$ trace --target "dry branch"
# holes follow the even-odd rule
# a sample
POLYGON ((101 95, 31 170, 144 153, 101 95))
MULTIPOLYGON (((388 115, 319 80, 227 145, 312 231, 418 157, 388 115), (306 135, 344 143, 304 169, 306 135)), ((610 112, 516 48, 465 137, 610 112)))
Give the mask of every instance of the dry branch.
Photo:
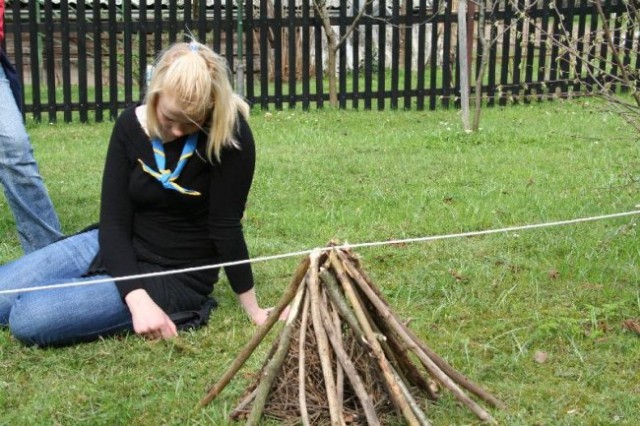
POLYGON ((365 336, 370 344, 373 352, 373 357, 379 366, 394 405, 400 410, 407 421, 411 425, 416 425, 420 424, 403 393, 394 378, 392 370, 374 333, 370 323, 368 322, 362 307, 359 301, 352 285, 342 266, 335 255, 334 250, 330 254, 331 265, 335 269, 338 280, 343 286, 343 289, 362 328, 365 336))
POLYGON ((349 358, 341 343, 341 339, 337 331, 331 323, 329 319, 323 316, 322 320, 337 357, 342 366, 362 405, 368 424, 371 426, 380 424, 370 397, 354 365, 349 358))
POLYGON ((404 340, 429 372, 448 389, 452 392, 457 399, 465 405, 483 421, 494 421, 490 414, 465 394, 455 382, 436 365, 416 343, 412 335, 407 333, 407 329, 392 313, 387 304, 383 302, 359 274, 355 271, 350 262, 346 262, 343 260, 345 267, 353 269, 351 271, 355 277, 355 281, 359 286, 362 291, 369 299, 369 300, 378 310, 380 314, 388 323, 404 340))
POLYGON ((261 418, 267 398, 272 385, 280 370, 289 349, 293 332, 294 319, 297 317, 299 309, 305 294, 305 286, 299 286, 297 293, 291 305, 290 314, 280 335, 279 345, 275 353, 263 371, 261 378, 253 404, 250 416, 247 421, 248 426, 257 425, 261 418))
POLYGON ((446 375, 450 377, 457 383, 491 405, 498 408, 506 408, 502 402, 460 373, 452 367, 442 358, 429 348, 404 324, 400 321, 382 298, 380 293, 361 269, 348 260, 346 254, 338 252, 338 255, 345 264, 349 272, 353 276, 355 281, 363 292, 368 293, 373 298, 372 303, 377 304, 379 308, 386 312, 386 323, 395 329, 400 330, 400 334, 404 336, 404 340, 410 343, 411 346, 416 345, 446 375))
POLYGON ((287 290, 268 318, 266 322, 260 327, 235 360, 232 365, 223 376, 208 392, 200 401, 198 406, 201 408, 210 403, 227 385, 246 361, 263 339, 277 321, 280 315, 294 297, 303 278, 306 274, 309 266, 309 259, 305 258, 298 267, 287 290))
POLYGON ((299 361, 298 365, 299 371, 298 377, 299 385, 299 399, 301 420, 304 426, 310 426, 309 414, 308 413, 306 401, 305 378, 305 341, 304 336, 307 329, 307 325, 310 306, 310 298, 308 293, 305 293, 304 303, 303 308, 300 326, 299 351, 299 361))
POLYGON ((332 425, 341 425, 345 423, 340 413, 336 385, 331 367, 331 358, 329 345, 326 333, 322 325, 321 315, 320 311, 321 307, 319 292, 320 281, 318 275, 318 271, 319 265, 317 256, 312 255, 310 275, 308 282, 309 291, 311 296, 311 316, 319 352, 321 365, 324 378, 330 416, 332 425))

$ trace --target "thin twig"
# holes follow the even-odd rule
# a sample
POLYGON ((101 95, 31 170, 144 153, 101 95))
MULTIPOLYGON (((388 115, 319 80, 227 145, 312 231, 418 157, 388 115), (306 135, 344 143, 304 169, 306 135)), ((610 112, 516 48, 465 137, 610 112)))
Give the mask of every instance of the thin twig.
POLYGON ((324 310, 321 312, 323 323, 331 344, 338 360, 351 384, 353 389, 361 404, 365 414, 368 424, 372 426, 380 424, 376 414, 375 408, 369 395, 354 365, 345 350, 342 344, 342 340, 339 333, 331 322, 329 318, 326 318, 324 310))
MULTIPOLYGON (((343 412, 344 398, 344 369, 340 363, 336 363, 336 382, 338 401, 340 405, 340 412, 343 412)), ((335 329, 339 331, 335 334, 336 344, 343 345, 342 337, 341 328, 341 323, 339 315, 335 309, 331 309, 331 314, 335 329)), ((323 306, 330 306, 327 295, 327 291, 323 291, 323 306)), ((330 337, 330 343, 332 340, 330 337)))
POLYGON ((278 320, 280 315, 294 297, 297 292, 299 286, 309 267, 309 260, 307 256, 299 265, 286 291, 264 324, 258 328, 252 339, 248 342, 222 377, 207 393, 198 404, 198 408, 202 408, 215 399, 231 380, 278 320))
MULTIPOLYGON (((354 267, 349 272, 361 289, 370 289, 376 297, 377 301, 372 301, 375 307, 377 302, 382 307, 383 305, 392 319, 386 322, 389 325, 395 324, 405 333, 410 337, 410 342, 418 346, 446 375, 450 377, 456 382, 489 404, 497 408, 505 409, 506 405, 495 397, 455 369, 417 337, 397 316, 394 312, 387 308, 388 306, 382 298, 380 293, 372 283, 370 279, 363 270, 352 262, 348 262, 347 264, 354 267)), ((346 255, 338 253, 344 259, 346 259, 346 255)))
POLYGON ((289 348, 293 332, 294 325, 297 319, 301 304, 305 294, 306 287, 302 284, 298 289, 297 293, 291 305, 289 314, 284 326, 280 334, 278 348, 266 367, 263 371, 260 382, 257 388, 257 393, 252 406, 252 409, 246 424, 249 426, 257 425, 260 420, 273 383, 278 375, 289 348))
POLYGON ((242 400, 230 414, 229 417, 237 421, 245 410, 248 405, 252 402, 255 397, 257 393, 257 387, 256 387, 242 400))
POLYGON ((388 389, 391 399, 410 425, 419 425, 420 421, 415 415, 409 404, 405 398, 403 393, 396 382, 394 375, 391 371, 390 366, 378 341, 374 335, 373 331, 364 314, 353 288, 350 280, 344 271, 344 269, 336 255, 336 250, 333 250, 329 256, 332 265, 336 273, 338 280, 342 285, 346 296, 350 302, 355 314, 359 321, 365 335, 372 348, 375 359, 379 366, 388 389))
POLYGON ((343 425, 344 423, 337 399, 336 385, 331 366, 329 345, 326 333, 323 327, 321 318, 320 309, 319 283, 318 272, 319 267, 317 254, 311 253, 311 263, 310 278, 308 284, 311 301, 311 317, 318 347, 322 369, 332 425, 343 425))
MULTIPOLYGON (((357 271, 353 270, 351 274, 356 276, 355 281, 363 292, 380 313, 403 339, 429 372, 448 389, 453 393, 456 398, 470 409, 480 420, 494 422, 494 420, 491 415, 463 392, 454 381, 437 366, 416 343, 417 339, 413 339, 407 328, 399 321, 391 311, 371 289, 362 277, 358 277, 357 271)), ((354 268, 350 261, 344 262, 345 268, 354 268)))
POLYGON ((349 307, 347 302, 343 294, 338 287, 337 279, 326 269, 320 270, 320 276, 324 284, 328 294, 334 306, 348 325, 356 337, 358 341, 364 344, 369 351, 370 347, 368 344, 356 317, 353 312, 349 307))
POLYGON ((308 293, 305 293, 304 305, 303 308, 300 325, 299 344, 299 374, 298 378, 299 384, 299 400, 301 420, 304 426, 310 426, 309 414, 307 409, 305 385, 305 346, 309 312, 310 298, 308 293))

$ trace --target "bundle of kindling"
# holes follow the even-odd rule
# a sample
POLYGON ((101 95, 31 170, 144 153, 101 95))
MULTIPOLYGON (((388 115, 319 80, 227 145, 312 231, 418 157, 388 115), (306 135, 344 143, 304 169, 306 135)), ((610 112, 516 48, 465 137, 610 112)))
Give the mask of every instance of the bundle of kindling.
POLYGON ((358 258, 352 252, 330 244, 328 249, 315 251, 299 265, 287 290, 266 323, 260 328, 227 371, 199 403, 202 408, 218 395, 264 338, 286 306, 290 308, 288 316, 270 350, 261 370, 231 415, 234 420, 244 419, 250 425, 256 425, 264 417, 273 418, 285 423, 298 424, 366 424, 373 425, 386 424, 401 418, 409 425, 428 425, 429 421, 426 414, 428 403, 437 401, 443 391, 448 391, 481 420, 493 423, 493 418, 477 400, 502 409, 503 404, 492 395, 454 369, 417 337, 407 324, 399 319, 363 269, 358 258))

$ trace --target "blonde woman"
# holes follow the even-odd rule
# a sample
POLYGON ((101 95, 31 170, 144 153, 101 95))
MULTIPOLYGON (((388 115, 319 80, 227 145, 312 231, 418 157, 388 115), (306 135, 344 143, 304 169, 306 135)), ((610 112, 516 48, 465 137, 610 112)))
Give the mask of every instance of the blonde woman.
MULTIPOLYGON (((164 339, 176 336, 179 328, 205 324, 216 302, 209 296, 218 277, 218 269, 205 269, 187 273, 157 275, 141 279, 109 281, 111 277, 123 277, 242 260, 249 257, 241 223, 254 172, 255 152, 253 135, 247 122, 249 107, 232 89, 226 61, 206 46, 194 41, 172 45, 160 55, 151 78, 144 104, 125 109, 115 124, 108 149, 103 178, 99 226, 65 239, 0 268, 0 290, 40 286, 86 278, 107 279, 106 283, 0 296, 0 325, 8 326, 15 337, 27 344, 42 346, 66 345, 128 330, 150 339, 164 339)), ((257 304, 251 267, 247 263, 225 268, 225 273, 243 308, 255 324, 262 324, 269 313, 257 304)))

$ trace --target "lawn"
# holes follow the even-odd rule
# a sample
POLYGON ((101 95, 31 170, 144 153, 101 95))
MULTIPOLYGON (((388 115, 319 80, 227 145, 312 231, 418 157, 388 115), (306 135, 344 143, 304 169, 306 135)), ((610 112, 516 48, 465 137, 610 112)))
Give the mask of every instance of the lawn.
MULTIPOLYGON (((251 122, 259 149, 256 175, 245 218, 246 237, 253 257, 290 253, 324 246, 332 239, 353 244, 480 231, 638 210, 640 203, 640 143, 638 134, 592 99, 580 99, 485 109, 478 134, 463 133, 458 110, 420 111, 254 111, 251 122)), ((506 402, 506 410, 488 409, 501 425, 635 424, 640 403, 640 336, 623 325, 628 320, 640 320, 640 255, 638 215, 620 218, 471 237, 355 249, 367 271, 397 314, 429 345, 457 369, 506 402)), ((147 342, 131 335, 60 349, 30 349, 13 340, 6 330, 0 330, 0 424, 13 425, 141 425, 228 424, 227 417, 262 364, 270 345, 262 345, 218 399, 201 411, 195 408, 209 386, 216 382, 255 331, 223 278, 214 291, 220 305, 208 327, 165 342, 147 342)), ((111 124, 28 124, 37 158, 66 233, 73 233, 98 219, 101 172, 111 124)), ((301 255, 254 264, 258 295, 264 305, 275 305, 301 259, 301 255)), ((437 404, 430 404, 427 415, 435 425, 476 424, 476 418, 446 393, 437 404)), ((0 199, 0 262, 7 262, 21 253, 5 198, 0 199)))

